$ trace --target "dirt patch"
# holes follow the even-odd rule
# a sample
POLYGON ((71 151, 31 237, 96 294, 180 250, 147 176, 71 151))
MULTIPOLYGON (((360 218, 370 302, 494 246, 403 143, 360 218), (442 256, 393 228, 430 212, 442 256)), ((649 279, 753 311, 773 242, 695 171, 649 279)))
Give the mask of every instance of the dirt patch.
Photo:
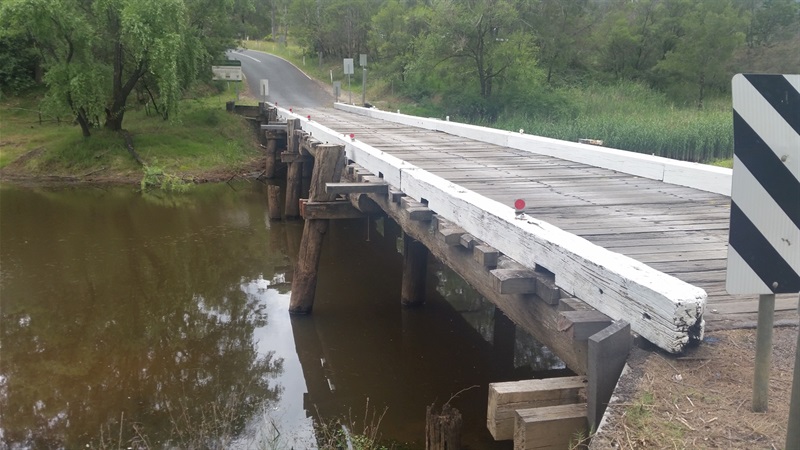
POLYGON ((776 449, 784 448, 798 329, 792 326, 774 328, 768 413, 753 413, 751 409, 756 334, 756 330, 729 330, 707 333, 703 344, 678 357, 636 348, 628 362, 630 369, 621 379, 604 425, 591 443, 592 449, 699 448, 776 449))

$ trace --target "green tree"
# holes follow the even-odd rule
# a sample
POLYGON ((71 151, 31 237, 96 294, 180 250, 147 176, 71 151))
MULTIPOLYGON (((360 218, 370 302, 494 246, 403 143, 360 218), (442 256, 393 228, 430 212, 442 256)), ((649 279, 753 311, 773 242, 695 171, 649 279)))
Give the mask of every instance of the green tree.
POLYGON ((29 37, 22 35, 4 35, 0 32, 0 95, 19 93, 29 88, 35 84, 40 73, 38 56, 30 47, 31 41, 29 37))
POLYGON ((223 50, 222 41, 230 43, 232 38, 220 39, 213 15, 221 10, 228 12, 228 19, 233 3, 198 0, 9 0, 0 5, 0 27, 30 36, 45 68, 44 80, 48 89, 44 104, 55 110, 71 113, 80 125, 84 136, 89 136, 93 127, 100 125, 102 116, 105 128, 116 131, 121 130, 128 97, 145 75, 158 94, 158 100, 163 111, 175 111, 181 90, 197 78, 213 54, 208 52, 223 50), (221 4, 223 8, 210 7, 221 4))
POLYGON ((372 19, 372 24, 369 34, 369 46, 373 52, 374 58, 379 64, 380 73, 393 79, 397 79, 401 82, 405 81, 406 72, 414 60, 416 52, 415 39, 421 34, 427 32, 430 15, 430 9, 423 5, 406 6, 398 0, 387 0, 372 19))
POLYGON ((763 46, 769 47, 779 40, 787 38, 791 33, 797 33, 800 22, 800 3, 793 0, 740 0, 740 8, 747 13, 746 42, 748 48, 763 46))
POLYGON ((674 48, 666 53, 664 58, 653 68, 656 72, 665 75, 673 84, 693 87, 697 108, 702 108, 709 88, 725 88, 729 82, 730 74, 728 64, 734 52, 744 41, 744 20, 729 0, 721 0, 712 2, 690 2, 691 12, 680 17, 680 28, 674 48))
POLYGON ((588 0, 537 0, 539 1, 520 2, 520 13, 523 21, 533 33, 538 48, 540 65, 545 69, 547 83, 553 83, 555 74, 564 72, 572 66, 579 65, 583 57, 582 52, 587 46, 586 39, 590 36, 593 20, 590 13, 590 5, 588 0))
POLYGON ((520 31, 517 11, 509 0, 477 0, 465 1, 441 0, 434 4, 430 31, 418 41, 422 50, 418 57, 422 66, 433 64, 457 79, 463 76, 477 81, 480 98, 488 101, 493 95, 495 84, 506 76, 512 64, 521 59, 533 58, 533 48, 526 35, 520 31))
POLYGON ((601 70, 612 73, 616 79, 640 79, 645 77, 648 70, 652 68, 663 56, 663 49, 657 27, 661 14, 657 1, 646 1, 642 2, 616 2, 607 14, 594 35, 600 57, 599 64, 601 70))

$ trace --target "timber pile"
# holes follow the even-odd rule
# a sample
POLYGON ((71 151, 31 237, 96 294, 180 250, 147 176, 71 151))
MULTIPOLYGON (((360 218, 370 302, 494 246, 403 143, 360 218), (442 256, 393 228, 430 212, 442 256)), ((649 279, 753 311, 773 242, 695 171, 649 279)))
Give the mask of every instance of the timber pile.
POLYGON ((448 404, 444 404, 440 412, 436 412, 433 405, 426 407, 426 450, 457 450, 461 448, 461 439, 462 417, 459 411, 448 404))

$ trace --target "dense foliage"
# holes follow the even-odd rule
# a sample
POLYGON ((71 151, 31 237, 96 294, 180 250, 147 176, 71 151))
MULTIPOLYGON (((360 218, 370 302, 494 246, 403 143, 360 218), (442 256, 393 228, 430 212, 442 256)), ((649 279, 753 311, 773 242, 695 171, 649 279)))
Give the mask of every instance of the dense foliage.
POLYGON ((561 100, 551 95, 555 88, 590 83, 637 82, 662 92, 675 104, 703 107, 706 100, 727 92, 733 72, 799 72, 800 64, 800 3, 796 0, 649 0, 644 1, 608 0, 301 0, 291 2, 287 9, 289 34, 301 43, 309 54, 340 58, 368 53, 373 73, 390 81, 405 94, 420 100, 437 95, 449 111, 468 118, 496 119, 503 109, 524 107, 544 115, 564 114, 563 108, 553 105, 561 100))
POLYGON ((80 125, 84 136, 89 136, 92 128, 101 124, 112 130, 120 130, 130 95, 135 92, 145 101, 151 101, 165 119, 176 109, 183 90, 199 77, 209 77, 210 62, 233 44, 236 29, 233 25, 240 10, 253 7, 248 1, 166 0, 5 0, 0 7, 0 59, 11 62, 0 75, 3 91, 18 91, 30 84, 29 79, 40 68, 47 88, 44 108, 55 115, 71 114, 80 125))
POLYGON ((47 106, 53 113, 74 115, 86 135, 99 124, 119 130, 131 92, 142 102, 150 102, 164 118, 175 112, 177 97, 196 79, 209 77, 208 63, 237 40, 260 39, 298 43, 307 55, 333 61, 368 54, 372 80, 392 87, 393 92, 422 103, 435 103, 450 115, 472 121, 498 121, 515 111, 540 122, 569 120, 585 112, 569 90, 577 86, 641 86, 659 93, 668 106, 706 108, 709 101, 728 93, 731 75, 738 72, 800 73, 800 0, 264 0, 5 0, 0 7, 0 69, 0 92, 19 92, 41 78, 48 87, 47 106))

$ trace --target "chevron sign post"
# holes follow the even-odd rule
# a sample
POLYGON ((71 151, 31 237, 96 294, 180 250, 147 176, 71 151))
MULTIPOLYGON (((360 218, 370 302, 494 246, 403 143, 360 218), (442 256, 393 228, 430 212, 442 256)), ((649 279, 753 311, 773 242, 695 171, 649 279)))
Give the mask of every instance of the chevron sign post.
MULTIPOLYGON (((800 75, 737 74, 732 80, 734 135, 734 164, 731 197, 731 209, 726 288, 730 294, 759 294, 759 306, 755 374, 752 410, 758 412, 766 411, 768 406, 768 387, 775 297, 776 293, 800 293, 800 75)), ((799 409, 796 367, 791 410, 799 409)), ((791 424, 799 418, 790 416, 789 435, 796 432, 791 424)))

